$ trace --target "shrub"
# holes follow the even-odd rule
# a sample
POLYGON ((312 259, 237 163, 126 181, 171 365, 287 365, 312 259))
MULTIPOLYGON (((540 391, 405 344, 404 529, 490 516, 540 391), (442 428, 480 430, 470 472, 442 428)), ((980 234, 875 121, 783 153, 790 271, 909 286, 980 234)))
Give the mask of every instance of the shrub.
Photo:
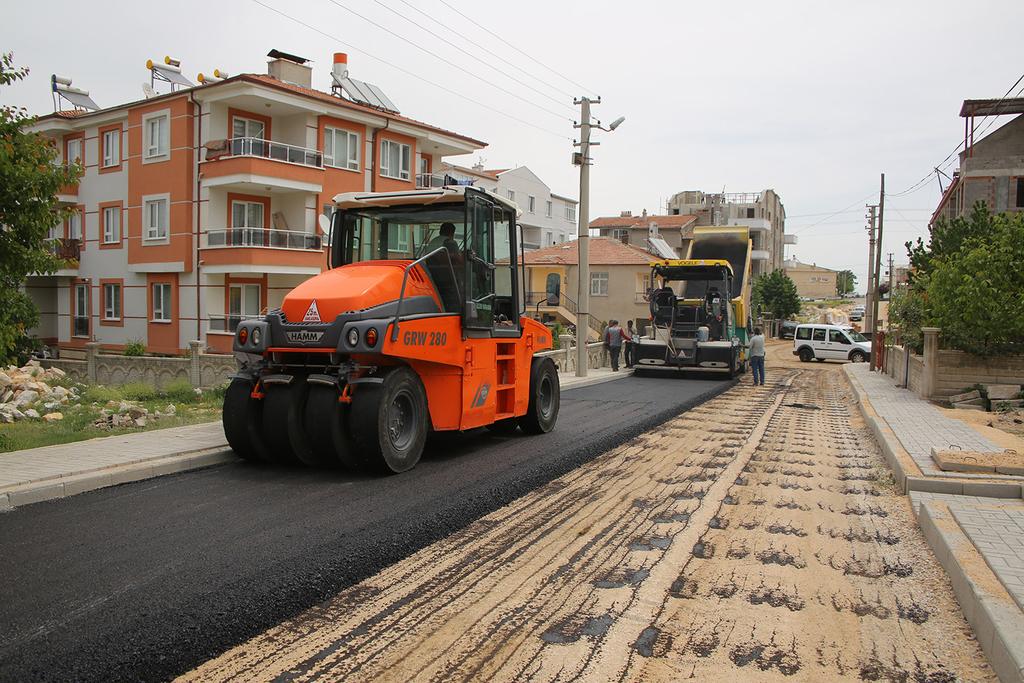
POLYGON ((82 395, 82 399, 84 403, 97 403, 104 404, 110 401, 118 401, 123 399, 122 395, 118 389, 101 385, 91 385, 86 387, 82 395))
POLYGON ((180 379, 170 382, 160 393, 160 398, 166 398, 173 402, 182 403, 188 403, 195 402, 198 396, 191 384, 188 380, 180 379))
POLYGON ((154 387, 150 385, 142 383, 132 383, 124 385, 120 388, 120 392, 124 399, 135 401, 141 401, 152 400, 160 397, 160 392, 154 387))
POLYGON ((126 343, 123 355, 130 356, 144 356, 146 352, 146 345, 141 339, 135 339, 126 343))

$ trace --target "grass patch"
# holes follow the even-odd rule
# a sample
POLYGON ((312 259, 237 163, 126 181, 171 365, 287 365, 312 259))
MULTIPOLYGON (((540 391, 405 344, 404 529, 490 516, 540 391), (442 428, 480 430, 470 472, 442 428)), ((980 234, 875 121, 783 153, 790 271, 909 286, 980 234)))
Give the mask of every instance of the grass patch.
MULTIPOLYGON (((14 423, 0 425, 0 452, 4 452, 79 441, 100 437, 217 421, 220 417, 225 387, 206 389, 198 395, 188 381, 175 381, 162 390, 143 384, 131 384, 120 387, 94 386, 80 387, 82 399, 78 405, 64 406, 59 410, 64 416, 63 420, 51 423, 35 420, 24 420, 14 423), (110 402, 130 401, 143 405, 150 413, 163 412, 169 404, 175 405, 175 416, 147 420, 146 427, 107 429, 94 426, 94 421, 100 417, 100 411, 110 402)), ((67 382, 68 387, 75 383, 67 382)))

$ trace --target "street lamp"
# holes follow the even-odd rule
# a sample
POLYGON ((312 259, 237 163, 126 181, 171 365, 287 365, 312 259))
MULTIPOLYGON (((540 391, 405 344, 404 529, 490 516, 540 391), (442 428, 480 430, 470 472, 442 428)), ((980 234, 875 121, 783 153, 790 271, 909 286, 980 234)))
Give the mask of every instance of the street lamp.
POLYGON ((576 319, 576 377, 586 377, 588 369, 588 354, 587 347, 589 324, 589 294, 590 280, 589 257, 589 187, 590 147, 601 143, 589 140, 592 127, 611 132, 624 123, 625 117, 616 118, 606 129, 598 120, 596 124, 591 123, 590 105, 602 102, 599 96, 594 100, 582 96, 573 103, 581 105, 580 123, 574 125, 581 130, 581 138, 579 143, 574 141, 574 145, 580 147, 580 153, 572 155, 574 162, 580 166, 580 199, 578 216, 578 295, 576 319))

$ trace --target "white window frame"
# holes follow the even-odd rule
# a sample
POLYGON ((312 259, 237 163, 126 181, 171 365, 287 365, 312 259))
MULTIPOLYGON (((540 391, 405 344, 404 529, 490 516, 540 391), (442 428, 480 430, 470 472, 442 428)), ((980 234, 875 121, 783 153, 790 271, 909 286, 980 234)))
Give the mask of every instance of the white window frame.
POLYGON ((547 199, 546 206, 546 217, 551 218, 553 214, 553 201, 547 199))
POLYGON ((232 132, 232 139, 251 139, 266 140, 266 122, 262 120, 250 118, 243 116, 232 116, 231 124, 232 132), (243 122, 243 135, 239 136, 235 134, 235 123, 238 121, 243 122), (254 130, 250 132, 250 128, 258 128, 258 133, 254 130))
POLYGON ((515 202, 515 194, 516 194, 514 190, 510 189, 506 191, 507 198, 511 201, 515 202))
POLYGON ((142 196, 142 237, 143 245, 158 244, 164 244, 169 243, 170 203, 170 193, 142 196), (164 219, 163 234, 160 234, 160 225, 156 226, 157 232, 153 232, 154 227, 150 221, 150 204, 164 201, 163 221, 164 219))
POLYGON ((84 240, 84 218, 82 210, 76 207, 72 213, 68 216, 68 239, 84 240))
POLYGON ((534 214, 536 207, 536 197, 532 195, 528 195, 528 209, 529 213, 534 214))
POLYGON ((121 213, 122 209, 118 206, 109 206, 103 208, 101 213, 102 241, 103 244, 115 244, 121 242, 121 232, 122 218, 121 213), (108 221, 108 217, 112 215, 115 217, 116 221, 112 226, 108 221))
POLYGON ((572 221, 576 221, 576 205, 569 203, 565 204, 565 216, 567 220, 572 221))
POLYGON ((120 321, 122 318, 122 286, 118 283, 103 283, 102 287, 104 310, 103 321, 120 321), (111 305, 116 302, 116 306, 111 305))
POLYGON ((84 152, 83 137, 76 137, 66 141, 66 162, 68 166, 77 161, 81 162, 84 166, 84 152), (77 153, 72 153, 72 144, 77 149, 77 153))
POLYGON ((103 132, 101 143, 102 159, 101 163, 103 168, 117 167, 121 162, 120 153, 120 143, 121 129, 111 129, 103 132))
POLYGON ((152 283, 150 287, 150 295, 152 298, 152 306, 153 316, 151 322, 156 322, 167 323, 172 322, 173 308, 172 304, 173 290, 171 283, 152 283), (157 295, 158 290, 161 293, 157 295))
POLYGON ((591 272, 590 292, 591 296, 608 296, 609 278, 609 272, 591 272))
POLYGON ((261 312, 261 307, 260 303, 262 299, 261 285, 257 283, 231 283, 229 289, 228 306, 229 304, 228 316, 233 318, 236 317, 244 319, 258 317, 261 312), (247 292, 251 292, 251 288, 255 288, 256 294, 256 311, 246 311, 247 292), (239 293, 238 305, 238 311, 233 310, 232 291, 237 289, 239 293))
POLYGON ((400 180, 409 180, 411 176, 411 159, 412 149, 410 145, 387 139, 382 139, 380 147, 380 176, 400 180), (391 147, 398 147, 398 159, 399 169, 391 169, 391 147))
POLYGON ((170 156, 170 109, 165 109, 142 116, 143 136, 142 163, 151 163, 169 160, 170 156), (156 120, 163 120, 162 126, 158 126, 157 140, 153 141, 150 123, 156 120))
POLYGON ((328 166, 345 170, 360 171, 360 158, 359 154, 360 144, 360 139, 357 133, 340 128, 329 126, 324 129, 323 163, 328 166), (339 136, 344 136, 347 145, 346 154, 347 158, 341 161, 337 160, 335 154, 339 136), (330 137, 330 144, 327 142, 330 137))
POLYGON ((628 240, 630 231, 628 228, 616 228, 611 230, 611 237, 616 240, 621 241, 623 237, 627 237, 627 244, 628 240))

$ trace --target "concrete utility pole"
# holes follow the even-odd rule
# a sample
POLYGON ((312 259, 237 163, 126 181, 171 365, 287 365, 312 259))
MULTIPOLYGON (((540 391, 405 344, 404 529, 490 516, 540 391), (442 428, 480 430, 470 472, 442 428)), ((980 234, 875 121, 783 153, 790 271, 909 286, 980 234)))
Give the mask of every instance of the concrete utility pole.
POLYGON ((889 251, 888 256, 888 273, 889 277, 888 284, 888 292, 889 300, 891 301, 894 284, 893 253, 889 251))
POLYGON ((612 132, 626 119, 622 116, 610 123, 607 128, 601 126, 600 121, 592 124, 590 109, 591 104, 601 104, 601 98, 591 99, 587 97, 575 99, 574 104, 579 104, 581 108, 580 122, 574 125, 581 130, 581 140, 573 143, 581 149, 573 158, 574 163, 580 166, 580 197, 578 215, 578 294, 576 318, 576 377, 586 377, 588 370, 588 352, 587 348, 589 325, 590 272, 589 263, 589 181, 591 160, 590 147, 599 145, 599 142, 590 142, 591 128, 612 132))
POLYGON ((881 255, 883 240, 884 203, 885 193, 884 186, 885 178, 883 172, 880 181, 880 193, 878 215, 878 225, 876 258, 874 266, 875 273, 873 306, 871 328, 872 333, 871 338, 872 342, 871 351, 871 367, 874 368, 878 355, 876 336, 878 329, 878 318, 880 274, 881 264, 881 255))
MULTIPOLYGON (((579 160, 580 174, 579 210, 577 215, 578 223, 578 288, 576 322, 576 377, 586 377, 588 369, 589 296, 590 280, 589 255, 589 195, 591 118, 590 107, 592 101, 585 96, 574 101, 581 106, 580 122, 575 126, 581 129, 579 160)), ((600 103, 599 97, 595 103, 600 103)))
POLYGON ((863 324, 864 329, 867 330, 873 321, 872 308, 872 302, 874 298, 871 293, 873 279, 875 243, 876 205, 867 205, 868 213, 866 216, 869 222, 867 228, 869 235, 869 250, 867 279, 865 287, 865 310, 863 324))

